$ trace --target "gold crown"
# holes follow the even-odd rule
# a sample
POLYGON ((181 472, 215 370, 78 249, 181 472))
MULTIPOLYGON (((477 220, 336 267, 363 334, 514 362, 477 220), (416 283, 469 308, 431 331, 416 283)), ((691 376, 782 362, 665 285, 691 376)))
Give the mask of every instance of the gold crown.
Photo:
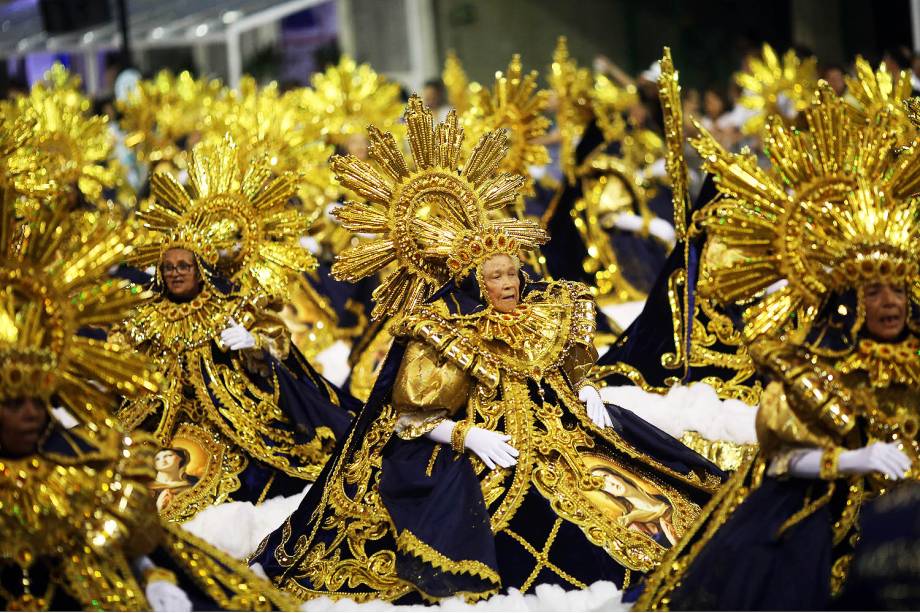
POLYGON ((368 202, 348 201, 334 213, 347 229, 375 238, 360 238, 358 244, 339 254, 332 271, 336 278, 353 282, 377 272, 392 262, 397 266, 375 290, 373 317, 407 312, 425 300, 442 284, 477 265, 498 246, 498 236, 504 236, 503 253, 515 245, 521 249, 532 249, 546 240, 546 232, 534 222, 511 219, 491 220, 488 214, 513 203, 524 180, 520 175, 497 172, 508 147, 508 136, 503 130, 486 133, 474 147, 465 164, 460 164, 464 137, 454 110, 450 112, 445 122, 434 127, 431 112, 416 95, 409 99, 405 117, 415 169, 411 169, 392 135, 369 127, 370 164, 350 155, 333 157, 333 168, 340 183, 368 202), (483 253, 474 253, 472 247, 458 251, 461 242, 478 236, 483 253), (490 237, 491 247, 487 248, 485 240, 490 237))
POLYGON ((713 175, 720 195, 695 217, 707 231, 705 254, 717 247, 733 254, 722 266, 713 266, 708 285, 719 302, 730 303, 752 300, 774 282, 785 280, 788 284, 747 309, 745 333, 755 336, 784 328, 794 313, 802 326, 807 328, 830 292, 853 288, 867 281, 909 282, 916 278, 920 248, 920 200, 913 197, 920 189, 920 148, 897 149, 904 125, 892 108, 882 108, 876 116, 867 119, 853 113, 823 82, 805 113, 805 127, 801 130, 787 128, 781 118, 769 117, 764 134, 765 150, 770 158, 770 168, 760 168, 753 156, 727 153, 705 131, 694 143, 704 161, 704 168, 713 175))
POLYGON ((195 146, 189 158, 189 188, 185 188, 171 175, 157 172, 151 180, 152 198, 137 215, 150 232, 147 239, 138 249, 133 261, 142 266, 158 265, 165 251, 174 248, 188 249, 210 265, 218 264, 228 279, 241 285, 245 294, 259 290, 271 299, 286 300, 290 275, 306 271, 315 266, 315 259, 298 242, 309 230, 310 220, 288 202, 296 194, 296 183, 289 172, 276 177, 266 159, 245 159, 232 138, 228 134, 222 141, 204 141, 195 146))
POLYGON ((735 81, 744 90, 738 104, 755 112, 743 125, 742 131, 747 134, 758 135, 763 129, 767 117, 779 115, 783 109, 783 102, 792 107, 790 110, 800 111, 809 105, 813 93, 817 85, 817 59, 812 57, 801 60, 791 48, 780 58, 770 44, 764 43, 760 57, 750 57, 748 71, 735 74, 735 81))
POLYGON ((338 64, 314 75, 311 80, 311 87, 300 91, 300 104, 327 141, 333 143, 340 142, 354 134, 363 134, 368 125, 375 125, 386 131, 393 131, 397 126, 402 107, 399 94, 399 85, 388 80, 376 72, 367 64, 357 64, 351 57, 343 56, 338 64))
POLYGON ((137 152, 138 159, 155 165, 162 162, 179 164, 180 140, 209 127, 211 114, 215 102, 221 94, 222 86, 218 80, 195 79, 187 70, 175 75, 164 69, 152 79, 140 81, 125 100, 115 102, 122 115, 121 126, 126 131, 125 144, 137 152))
POLYGON ((537 90, 539 73, 535 70, 525 74, 523 70, 520 55, 514 54, 505 72, 497 72, 493 90, 481 89, 472 98, 470 108, 462 115, 463 126, 470 134, 472 143, 476 143, 482 136, 491 131, 505 129, 509 132, 509 143, 507 155, 502 159, 500 170, 526 177, 522 195, 526 196, 534 194, 533 181, 529 174, 529 167, 547 164, 551 160, 546 146, 537 142, 548 130, 551 121, 543 114, 548 102, 549 90, 537 90))
POLYGON ((453 278, 463 278, 482 263, 496 255, 506 255, 517 258, 521 249, 520 243, 497 228, 489 227, 480 235, 472 233, 464 233, 454 240, 450 256, 445 260, 453 278))
POLYGON ((17 99, 6 111, 15 115, 26 115, 35 121, 35 128, 28 147, 41 157, 41 163, 57 193, 67 193, 75 188, 90 201, 98 199, 102 194, 104 188, 116 186, 122 177, 120 167, 112 156, 114 143, 106 117, 91 115, 91 103, 79 90, 79 78, 71 75, 58 63, 45 76, 45 80, 34 85, 28 96, 17 99))
POLYGON ((123 225, 112 231, 109 226, 99 225, 93 231, 80 226, 80 218, 62 211, 40 210, 31 222, 17 221, 13 207, 4 199, 0 216, 0 400, 33 397, 46 399, 54 394, 70 410, 88 422, 97 423, 117 406, 118 396, 134 396, 142 391, 156 392, 160 378, 148 358, 117 342, 94 340, 77 334, 83 326, 107 327, 123 320, 145 295, 128 282, 110 279, 107 269, 124 260, 137 233, 130 225, 123 225))

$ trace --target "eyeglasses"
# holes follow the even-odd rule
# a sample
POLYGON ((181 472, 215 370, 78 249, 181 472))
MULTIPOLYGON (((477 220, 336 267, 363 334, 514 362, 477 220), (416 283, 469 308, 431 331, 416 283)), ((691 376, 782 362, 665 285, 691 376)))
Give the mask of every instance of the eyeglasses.
POLYGON ((180 262, 178 265, 166 264, 161 265, 161 270, 164 275, 178 272, 180 274, 185 274, 190 272, 194 269, 194 265, 186 262, 180 262))

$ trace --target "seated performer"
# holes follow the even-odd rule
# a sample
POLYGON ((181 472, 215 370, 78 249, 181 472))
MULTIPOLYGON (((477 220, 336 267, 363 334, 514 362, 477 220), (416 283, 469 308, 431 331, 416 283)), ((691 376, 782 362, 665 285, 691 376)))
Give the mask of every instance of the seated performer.
POLYGON ((889 107, 868 119, 856 117, 824 85, 806 115, 806 126, 794 131, 775 121, 768 124, 770 142, 786 142, 786 147, 770 148, 775 175, 757 167, 750 159, 729 154, 710 142, 702 143, 722 197, 704 210, 699 220, 715 238, 738 253, 735 265, 718 270, 712 279, 722 301, 746 301, 762 296, 743 313, 751 357, 767 380, 756 418, 759 453, 738 471, 705 511, 702 521, 686 532, 654 574, 636 608, 647 610, 823 610, 845 585, 854 545, 859 539, 859 506, 903 478, 916 478, 918 468, 917 429, 920 370, 917 298, 919 203, 912 197, 920 188, 915 171, 920 151, 897 149, 898 121, 889 107), (789 282, 766 297, 761 293, 781 278, 789 282), (852 151, 871 165, 849 164, 852 151), (802 174, 788 181, 791 159, 802 174))
POLYGON ((410 171, 392 136, 370 129, 373 167, 352 157, 334 158, 333 166, 344 185, 371 202, 349 202, 336 214, 351 231, 382 234, 341 254, 334 273, 347 280, 357 279, 394 260, 397 267, 375 292, 375 316, 394 316, 394 341, 367 404, 298 510, 267 538, 250 560, 261 563, 277 585, 303 599, 315 597, 416 601, 458 596, 474 601, 513 587, 527 592, 544 582, 579 589, 601 579, 628 586, 632 574, 652 571, 665 552, 670 537, 661 538, 655 530, 680 535, 720 483, 720 471, 709 462, 625 410, 605 406, 597 390, 583 382, 594 361, 594 301, 585 285, 566 282, 533 282, 522 273, 518 254, 546 239, 536 223, 489 216, 514 200, 522 177, 494 172, 507 147, 506 133, 496 130, 481 139, 458 174, 462 137, 454 112, 435 130, 430 111, 414 96, 405 114, 416 170, 410 171), (627 485, 612 496, 611 481, 627 485))
POLYGON ((107 326, 119 320, 139 299, 124 282, 110 282, 105 272, 128 251, 132 231, 99 225, 89 230, 76 217, 39 211, 34 224, 14 223, 13 200, 0 193, 0 404, 0 605, 5 610, 134 610, 185 611, 196 609, 290 610, 292 603, 249 569, 174 525, 160 523, 149 486, 154 476, 152 443, 146 436, 127 435, 109 415, 120 395, 131 397, 156 390, 160 379, 151 361, 123 344, 93 340, 77 333, 84 326, 107 326), (49 408, 60 402, 78 423, 66 431, 50 416, 49 408))
POLYGON ((287 329, 268 307, 284 299, 290 272, 308 269, 314 260, 297 242, 305 232, 303 216, 286 205, 296 186, 288 174, 269 180, 270 170, 257 160, 239 160, 236 146, 228 139, 218 143, 201 143, 194 149, 189 162, 190 186, 188 192, 169 175, 154 175, 151 192, 158 203, 138 215, 151 231, 138 247, 133 261, 140 266, 157 265, 154 293, 123 326, 123 333, 135 347, 155 359, 165 375, 161 391, 127 402, 117 415, 128 428, 140 427, 151 432, 164 448, 182 448, 190 455, 186 474, 197 479, 192 486, 170 493, 171 503, 162 510, 169 519, 185 520, 204 508, 228 499, 260 502, 270 496, 298 493, 317 476, 337 440, 350 422, 347 398, 320 376, 291 344, 287 329))

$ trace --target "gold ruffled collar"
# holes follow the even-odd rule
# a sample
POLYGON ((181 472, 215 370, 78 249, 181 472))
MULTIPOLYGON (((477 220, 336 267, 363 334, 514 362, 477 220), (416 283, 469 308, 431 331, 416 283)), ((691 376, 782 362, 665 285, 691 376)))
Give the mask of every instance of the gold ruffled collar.
POLYGON ((837 367, 842 373, 847 374, 857 371, 866 371, 872 386, 876 388, 887 387, 895 383, 912 387, 920 386, 920 339, 911 335, 905 340, 898 343, 885 343, 862 338, 853 352, 838 363, 837 367))
POLYGON ((175 303, 161 296, 139 307, 136 317, 127 325, 128 333, 136 345, 148 342, 153 344, 157 353, 171 353, 176 354, 203 346, 227 327, 230 318, 237 317, 243 304, 242 300, 225 297, 206 288, 194 299, 185 303, 175 303))
POLYGON ((523 376, 539 377, 548 370, 559 365, 574 340, 573 320, 579 310, 575 308, 575 298, 566 284, 555 283, 543 291, 535 291, 528 294, 512 313, 501 313, 490 306, 482 312, 467 316, 455 316, 449 319, 457 320, 472 333, 466 335, 478 346, 477 350, 504 368, 523 376))

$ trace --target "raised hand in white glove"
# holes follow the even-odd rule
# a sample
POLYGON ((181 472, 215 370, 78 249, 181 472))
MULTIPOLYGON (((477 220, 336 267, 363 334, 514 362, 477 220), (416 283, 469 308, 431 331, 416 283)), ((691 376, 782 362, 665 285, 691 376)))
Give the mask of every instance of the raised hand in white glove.
MULTIPOLYGON (((502 433, 473 426, 467 431, 464 441, 464 447, 477 455, 489 469, 493 469, 497 466, 507 468, 516 464, 519 453, 514 447, 507 443, 512 437, 502 433)), ((444 420, 427 434, 428 438, 440 443, 450 445, 452 432, 457 423, 451 420, 444 420)))
POLYGON ((170 582, 161 580, 148 583, 145 590, 145 594, 150 605, 154 611, 164 611, 189 612, 193 610, 192 603, 184 591, 178 586, 170 582))
POLYGON ((894 480, 903 479, 905 474, 911 465, 910 459, 893 443, 876 442, 859 449, 842 452, 838 459, 838 471, 846 474, 861 475, 873 472, 878 472, 894 480))
POLYGON ((584 386, 579 391, 579 400, 585 404, 588 416, 595 425, 600 428, 612 427, 614 424, 604 403, 598 391, 593 386, 584 386))
POLYGON ((221 332, 221 342, 231 350, 238 350, 247 349, 255 347, 255 337, 244 327, 231 318, 229 322, 229 326, 221 332))

